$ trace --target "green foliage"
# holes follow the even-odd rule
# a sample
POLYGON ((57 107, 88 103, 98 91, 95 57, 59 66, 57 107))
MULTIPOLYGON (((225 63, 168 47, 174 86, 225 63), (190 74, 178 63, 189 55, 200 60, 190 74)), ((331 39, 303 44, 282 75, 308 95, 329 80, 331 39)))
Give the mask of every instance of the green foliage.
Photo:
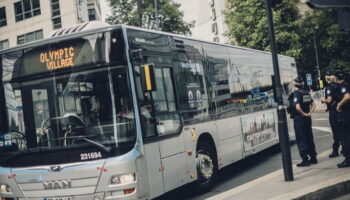
MULTIPOLYGON (((304 73, 315 73, 316 59, 314 41, 314 37, 316 43, 319 60, 320 69, 322 73, 330 69, 343 69, 350 72, 350 32, 340 32, 337 23, 337 12, 340 10, 331 9, 312 10, 301 16, 297 7, 299 0, 283 0, 283 3, 277 6, 273 11, 274 20, 278 53, 294 57, 296 60, 299 72, 304 73)), ((225 13, 228 30, 227 35, 235 41, 238 45, 268 51, 270 50, 268 35, 268 27, 265 8, 265 1, 261 0, 228 0, 228 9, 225 13)))
POLYGON ((318 53, 319 57, 319 63, 321 71, 324 72, 331 69, 343 69, 346 71, 350 72, 350 33, 340 31, 337 22, 337 12, 340 10, 332 9, 324 9, 320 10, 314 10, 306 14, 301 20, 301 41, 303 45, 302 56, 299 61, 303 65, 303 69, 306 71, 312 72, 316 65, 314 41, 315 38, 318 53))
MULTIPOLYGON (((261 50, 269 51, 270 47, 268 35, 268 26, 265 7, 265 1, 261 0, 228 0, 228 9, 225 13, 226 18, 226 22, 228 25, 228 36, 234 39, 238 45, 261 50)), ((302 47, 300 42, 300 38, 298 33, 299 29, 299 23, 298 19, 300 18, 299 12, 296 6, 297 0, 284 0, 282 4, 277 5, 276 9, 274 9, 273 14, 275 26, 275 30, 278 52, 282 54, 295 57, 299 57, 301 52, 302 47)))
MULTIPOLYGON (((162 31, 174 33, 187 35, 191 34, 190 28, 193 26, 194 22, 188 23, 183 20, 183 12, 179 11, 180 4, 175 3, 171 0, 157 0, 158 14, 160 24, 159 25, 159 29, 162 31)), ((139 17, 137 7, 137 0, 108 0, 112 13, 105 21, 112 24, 126 24, 134 26, 139 26, 139 17)), ((142 27, 150 29, 156 29, 156 18, 155 13, 154 0, 141 0, 142 27)))

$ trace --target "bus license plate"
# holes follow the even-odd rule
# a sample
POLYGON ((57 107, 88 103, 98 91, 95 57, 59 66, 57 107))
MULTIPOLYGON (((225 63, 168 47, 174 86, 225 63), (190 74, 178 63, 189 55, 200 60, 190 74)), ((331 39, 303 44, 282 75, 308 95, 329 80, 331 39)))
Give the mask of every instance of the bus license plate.
POLYGON ((49 198, 45 198, 42 200, 73 200, 72 197, 51 197, 49 198))

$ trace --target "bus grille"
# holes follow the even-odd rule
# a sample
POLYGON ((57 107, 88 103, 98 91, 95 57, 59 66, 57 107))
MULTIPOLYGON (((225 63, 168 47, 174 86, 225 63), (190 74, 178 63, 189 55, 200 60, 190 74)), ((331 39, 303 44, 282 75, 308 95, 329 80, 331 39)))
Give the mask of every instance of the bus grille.
POLYGON ((98 177, 89 177, 91 178, 77 179, 71 179, 46 181, 38 182, 39 181, 31 182, 24 182, 18 183, 23 192, 25 196, 29 198, 48 197, 71 196, 79 195, 90 194, 94 193, 98 182, 98 177))

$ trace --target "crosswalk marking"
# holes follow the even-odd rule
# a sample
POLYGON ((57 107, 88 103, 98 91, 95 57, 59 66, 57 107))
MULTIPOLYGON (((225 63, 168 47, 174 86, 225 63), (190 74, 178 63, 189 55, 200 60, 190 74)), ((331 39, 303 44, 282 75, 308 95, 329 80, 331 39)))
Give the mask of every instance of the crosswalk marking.
POLYGON ((330 119, 327 118, 314 118, 313 121, 326 121, 330 119))
POLYGON ((331 128, 329 127, 324 127, 314 126, 311 128, 325 132, 332 133, 331 128))

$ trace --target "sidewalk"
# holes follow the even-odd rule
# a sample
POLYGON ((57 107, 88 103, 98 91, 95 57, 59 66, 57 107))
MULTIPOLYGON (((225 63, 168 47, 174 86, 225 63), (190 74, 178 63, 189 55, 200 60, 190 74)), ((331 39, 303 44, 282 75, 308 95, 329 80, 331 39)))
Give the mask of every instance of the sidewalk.
POLYGON ((329 200, 345 194, 345 193, 350 192, 350 167, 338 169, 337 164, 343 161, 345 157, 341 156, 334 158, 329 158, 330 150, 318 155, 318 164, 307 167, 299 167, 293 166, 294 181, 288 182, 284 182, 284 175, 282 169, 245 184, 206 199, 209 200, 232 200, 236 199, 238 200, 242 199, 247 200, 329 200))

